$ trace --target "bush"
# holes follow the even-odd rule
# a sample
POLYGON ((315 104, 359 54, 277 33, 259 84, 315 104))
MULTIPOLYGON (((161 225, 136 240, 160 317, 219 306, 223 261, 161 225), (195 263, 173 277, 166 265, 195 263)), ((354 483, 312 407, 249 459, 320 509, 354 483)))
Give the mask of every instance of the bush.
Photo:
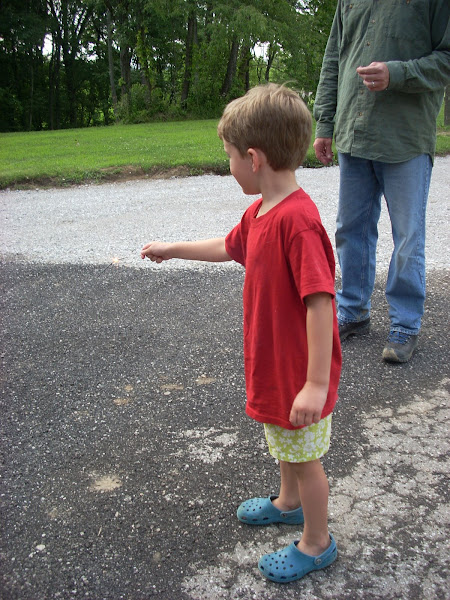
POLYGON ((127 106, 129 101, 128 96, 122 97, 118 103, 116 114, 116 120, 124 124, 137 124, 146 123, 154 121, 167 121, 184 118, 185 114, 183 110, 179 107, 169 103, 165 97, 161 89, 155 87, 152 91, 150 97, 146 86, 140 83, 134 83, 131 88, 131 107, 127 106))

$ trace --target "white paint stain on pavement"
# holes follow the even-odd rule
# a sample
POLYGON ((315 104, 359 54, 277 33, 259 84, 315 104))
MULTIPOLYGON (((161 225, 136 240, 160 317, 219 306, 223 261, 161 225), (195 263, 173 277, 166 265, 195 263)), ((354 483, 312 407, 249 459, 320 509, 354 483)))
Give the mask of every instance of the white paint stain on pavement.
MULTIPOLYGON (((231 428, 218 429, 212 428, 200 428, 196 429, 183 431, 178 435, 182 439, 193 440, 187 447, 187 452, 192 459, 199 460, 207 464, 212 464, 222 459, 225 452, 228 456, 233 455, 232 447, 237 444, 237 433, 231 428)), ((183 455, 186 451, 184 449, 176 453, 175 456, 183 455)))

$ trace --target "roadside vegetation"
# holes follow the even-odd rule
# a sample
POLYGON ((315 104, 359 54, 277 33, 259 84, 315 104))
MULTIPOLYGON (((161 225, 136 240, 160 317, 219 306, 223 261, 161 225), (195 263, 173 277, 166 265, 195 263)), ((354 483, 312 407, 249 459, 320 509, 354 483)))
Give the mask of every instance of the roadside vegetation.
MULTIPOLYGON (((207 173, 228 174, 228 161, 216 132, 217 119, 206 120, 192 120, 78 129, 0 134, 0 189, 11 188, 25 188, 43 186, 60 186, 144 177, 186 176, 207 173)), ((438 137, 436 151, 438 155, 450 155, 450 126, 444 127, 443 109, 438 120, 438 137)), ((304 165, 308 167, 319 167, 311 144, 304 165)))
MULTIPOLYGON (((217 119, 208 120, 184 121, 63 130, 55 131, 0 134, 0 189, 11 187, 58 186, 140 177, 163 177, 181 175, 187 176, 206 173, 225 174, 229 172, 228 159, 223 149, 223 145, 217 134, 217 119)), ((305 164, 309 166, 318 166, 311 144, 305 164)))
POLYGON ((218 118, 229 100, 241 95, 257 83, 268 81, 282 82, 290 81, 309 99, 317 86, 324 51, 336 7, 336 0, 210 0, 204 3, 193 0, 51 0, 22 1, 4 0, 0 7, 0 132, 53 130, 115 124, 135 124, 161 120, 218 118))
MULTIPOLYGON (((258 83, 270 82, 287 83, 299 91, 311 109, 319 78, 323 56, 336 6, 336 0, 213 0, 206 2, 191 0, 38 0, 23 3, 6 0, 0 6, 0 187, 59 186, 124 178, 165 176, 228 172, 228 162, 216 133, 217 122, 226 104, 258 83)), ((437 154, 450 154, 450 126, 444 127, 444 109, 440 116, 437 154)), ((320 167, 311 146, 304 165, 310 167, 320 167)), ((448 85, 446 123, 450 123, 450 89, 448 85)))

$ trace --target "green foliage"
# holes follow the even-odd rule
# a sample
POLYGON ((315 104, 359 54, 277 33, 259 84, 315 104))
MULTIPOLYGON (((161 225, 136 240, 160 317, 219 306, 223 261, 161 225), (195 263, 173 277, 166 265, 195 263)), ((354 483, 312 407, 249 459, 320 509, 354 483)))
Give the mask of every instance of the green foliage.
POLYGON ((217 118, 228 101, 243 94, 251 86, 268 81, 289 82, 302 93, 304 99, 312 106, 321 68, 321 64, 337 0, 213 0, 205 3, 191 0, 8 0, 0 2, 0 132, 83 127, 117 122, 126 124, 188 118, 217 118))
POLYGON ((445 155, 450 154, 450 126, 445 126, 444 121, 445 103, 443 102, 442 106, 437 119, 437 133, 436 150, 436 154, 441 155, 445 155))
POLYGON ((449 126, 445 126, 445 102, 443 102, 439 114, 438 113, 437 124, 438 132, 444 133, 446 131, 450 131, 450 127, 449 126))
POLYGON ((306 92, 314 92, 322 54, 335 6, 335 0, 215 0, 206 3, 193 0, 40 0, 19 2, 4 0, 0 8, 0 130, 54 129, 110 123, 115 117, 119 122, 129 123, 180 116, 217 117, 229 100, 244 93, 250 85, 268 80, 293 81, 306 92), (268 53, 263 57, 254 52, 257 46, 267 47, 268 53))
POLYGON ((171 120, 183 118, 183 112, 180 107, 170 104, 160 88, 154 88, 150 93, 146 86, 139 83, 134 83, 131 88, 131 109, 123 97, 119 102, 116 111, 116 120, 124 124, 133 124, 146 123, 156 120, 171 120))
POLYGON ((296 27, 287 29, 284 44, 284 51, 280 56, 278 71, 281 77, 292 78, 304 93, 309 96, 314 96, 319 79, 322 61, 336 6, 336 0, 311 0, 307 5, 307 11, 297 16, 296 27))
POLYGON ((13 131, 20 130, 39 129, 42 125, 46 100, 45 95, 46 83, 45 62, 42 53, 42 46, 45 35, 47 15, 44 0, 16 2, 12 0, 2 0, 0 7, 0 129, 13 131))

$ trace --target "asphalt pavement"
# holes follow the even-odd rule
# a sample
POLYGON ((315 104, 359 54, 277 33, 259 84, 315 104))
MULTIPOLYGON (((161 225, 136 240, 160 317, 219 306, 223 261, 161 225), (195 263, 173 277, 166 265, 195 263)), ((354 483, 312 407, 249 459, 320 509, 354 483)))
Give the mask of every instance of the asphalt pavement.
MULTIPOLYGON (((128 259, 128 248, 109 248, 98 260, 79 254, 65 240, 66 233, 98 236, 98 221, 81 211, 79 221, 60 214, 65 197, 76 203, 76 190, 5 192, 0 195, 4 231, 1 264, 2 373, 1 418, 2 461, 0 486, 1 568, 0 597, 4 600, 36 600, 82 598, 93 600, 251 600, 388 600, 449 600, 449 537, 448 439, 450 368, 448 336, 449 317, 448 222, 432 215, 449 207, 448 187, 435 191, 430 203, 430 241, 439 241, 428 272, 426 311, 417 352, 407 365, 388 365, 380 357, 389 326, 384 291, 386 273, 382 257, 373 299, 372 330, 367 336, 345 340, 340 396, 334 416, 331 449, 323 461, 330 483, 330 530, 337 541, 339 556, 335 564, 286 586, 265 581, 256 567, 260 555, 284 547, 302 534, 296 527, 277 525, 257 529, 241 524, 234 515, 241 500, 278 492, 278 467, 268 453, 261 425, 246 418, 241 331, 243 270, 239 267, 217 265, 161 267, 128 259), (33 250, 45 247, 45 222, 56 253, 66 248, 69 259, 33 250), (47 217, 32 215, 51 198, 54 203, 47 217), (40 243, 32 234, 42 226, 40 243)), ((94 201, 105 187, 79 188, 94 201)), ((194 213, 179 206, 180 221, 190 221, 194 213)), ((154 190, 161 182, 126 183, 154 190)), ((449 160, 441 162, 447 184, 449 160)), ((140 246, 127 240, 137 257, 140 246)), ((166 222, 166 238, 176 234, 166 222)), ((158 219, 163 206, 153 210, 153 219, 158 219)), ((135 238, 148 241, 141 229, 135 238)), ((188 185, 201 185, 196 177, 188 185)))

